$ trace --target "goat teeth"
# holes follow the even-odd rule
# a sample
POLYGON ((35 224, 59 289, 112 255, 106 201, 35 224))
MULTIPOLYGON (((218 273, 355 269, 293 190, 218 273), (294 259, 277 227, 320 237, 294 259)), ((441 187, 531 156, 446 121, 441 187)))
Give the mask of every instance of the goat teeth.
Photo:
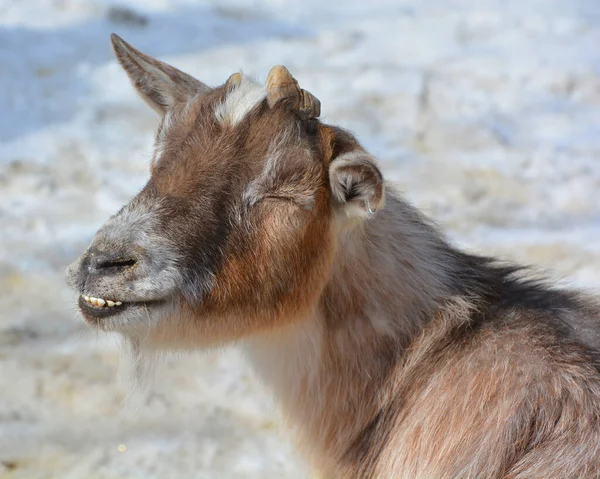
POLYGON ((82 298, 87 302, 93 305, 100 307, 109 306, 107 307, 112 307, 119 306, 123 304, 121 301, 118 301, 106 300, 102 298, 91 297, 86 295, 82 295, 82 298))

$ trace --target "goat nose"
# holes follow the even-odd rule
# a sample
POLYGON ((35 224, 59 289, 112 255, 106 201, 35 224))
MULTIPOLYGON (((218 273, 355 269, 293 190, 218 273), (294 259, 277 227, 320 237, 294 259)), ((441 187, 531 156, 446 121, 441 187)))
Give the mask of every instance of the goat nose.
POLYGON ((89 264, 90 272, 104 274, 118 273, 134 266, 137 262, 136 258, 126 255, 109 254, 90 251, 90 262, 89 264))

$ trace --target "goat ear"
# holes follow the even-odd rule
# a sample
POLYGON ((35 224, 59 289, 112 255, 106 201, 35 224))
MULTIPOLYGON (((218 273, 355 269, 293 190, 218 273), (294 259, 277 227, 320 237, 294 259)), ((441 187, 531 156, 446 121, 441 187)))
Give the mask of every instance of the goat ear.
POLYGON ((383 176, 371 157, 364 151, 360 150, 345 153, 337 157, 331 162, 329 170, 330 186, 335 200, 345 211, 348 216, 364 218, 372 216, 384 206, 384 183, 383 176))
POLYGON ((185 101, 197 93, 210 90, 206 85, 187 74, 167 64, 142 53, 137 50, 115 34, 111 34, 111 40, 112 46, 117 59, 130 78, 133 84, 143 99, 162 116, 176 102, 185 101))

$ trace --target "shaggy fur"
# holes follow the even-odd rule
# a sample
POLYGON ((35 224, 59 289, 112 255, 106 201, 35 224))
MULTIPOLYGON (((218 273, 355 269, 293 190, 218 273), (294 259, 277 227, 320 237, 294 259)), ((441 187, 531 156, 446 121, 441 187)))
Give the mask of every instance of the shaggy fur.
POLYGON ((138 350, 193 349, 240 341, 260 377, 273 391, 301 449, 320 475, 330 478, 600 478, 600 315, 597 301, 529 279, 523 269, 461 252, 450 245, 430 222, 386 186, 376 163, 349 133, 314 119, 319 103, 279 66, 265 87, 235 73, 222 87, 211 89, 187 75, 141 53, 115 36, 112 41, 118 58, 145 100, 163 117, 149 182, 139 195, 100 230, 89 249, 69 268, 68 279, 79 294, 123 301, 122 309, 92 308, 79 298, 83 318, 96 328, 121 332, 138 350))

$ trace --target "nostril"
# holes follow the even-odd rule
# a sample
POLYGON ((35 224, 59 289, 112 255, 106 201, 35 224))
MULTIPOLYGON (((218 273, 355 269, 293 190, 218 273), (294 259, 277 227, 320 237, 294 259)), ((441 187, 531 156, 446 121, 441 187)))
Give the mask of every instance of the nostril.
POLYGON ((99 259, 96 264, 96 268, 99 269, 117 268, 121 269, 134 266, 138 262, 134 259, 107 259, 105 260, 99 259))

